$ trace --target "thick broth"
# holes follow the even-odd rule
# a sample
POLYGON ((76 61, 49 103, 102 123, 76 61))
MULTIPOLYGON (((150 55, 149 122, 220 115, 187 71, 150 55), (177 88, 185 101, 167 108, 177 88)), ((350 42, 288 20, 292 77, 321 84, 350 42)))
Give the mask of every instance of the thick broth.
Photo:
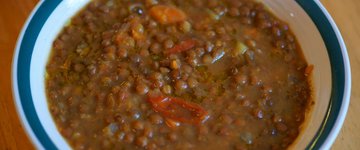
POLYGON ((300 48, 288 25, 275 17, 260 4, 249 0, 127 0, 97 0, 92 2, 71 19, 71 23, 65 27, 54 42, 51 56, 47 65, 46 89, 50 111, 60 132, 74 149, 286 149, 296 138, 300 131, 299 126, 303 123, 306 109, 311 99, 311 91, 308 77, 312 68, 305 62, 300 48))

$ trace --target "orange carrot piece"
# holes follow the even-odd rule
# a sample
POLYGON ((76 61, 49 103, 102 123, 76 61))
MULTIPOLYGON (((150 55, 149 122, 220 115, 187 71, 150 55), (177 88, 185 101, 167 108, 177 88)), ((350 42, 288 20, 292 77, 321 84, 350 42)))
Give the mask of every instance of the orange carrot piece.
POLYGON ((249 29, 245 29, 244 34, 251 37, 252 38, 256 39, 258 35, 258 32, 256 28, 247 28, 249 29))
POLYGON ((176 121, 171 119, 165 118, 165 122, 168 127, 173 128, 177 127, 181 124, 180 123, 176 121))
POLYGON ((314 68, 314 66, 312 65, 308 65, 305 69, 304 74, 305 76, 309 76, 312 72, 314 68))
POLYGON ((172 6, 162 5, 156 5, 150 9, 150 15, 157 21, 162 24, 169 24, 181 22, 183 21, 187 18, 185 13, 181 10, 177 8, 172 6))
MULTIPOLYGON (((131 31, 133 38, 137 40, 143 40, 145 38, 144 33, 142 28, 142 30, 140 29, 136 29, 140 27, 134 27, 131 31)), ((142 27, 141 23, 139 26, 142 27)))
POLYGON ((123 42, 125 38, 123 37, 125 37, 124 33, 121 32, 119 33, 115 36, 115 43, 119 45, 121 45, 122 41, 123 42))
POLYGON ((139 17, 135 17, 133 18, 132 18, 130 22, 131 24, 131 33, 132 37, 136 40, 143 40, 145 38, 144 31, 145 33, 144 29, 143 25, 142 25, 139 17))

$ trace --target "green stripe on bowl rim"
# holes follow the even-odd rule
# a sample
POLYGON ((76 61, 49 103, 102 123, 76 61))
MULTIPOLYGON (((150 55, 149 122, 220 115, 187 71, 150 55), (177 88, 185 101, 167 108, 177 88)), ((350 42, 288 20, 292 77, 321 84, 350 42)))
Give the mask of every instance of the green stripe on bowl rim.
MULTIPOLYGON (((40 6, 34 12, 26 27, 25 25, 23 29, 23 34, 19 41, 16 50, 18 56, 14 56, 13 69, 13 80, 18 80, 17 83, 13 81, 14 95, 19 95, 19 98, 18 109, 22 108, 22 110, 18 110, 18 112, 24 112, 25 120, 22 120, 24 124, 29 125, 31 131, 27 131, 30 136, 30 132, 34 133, 36 139, 32 139, 33 143, 38 143, 34 141, 39 141, 41 145, 35 145, 39 148, 42 147, 46 149, 58 149, 45 131, 36 113, 30 89, 30 63, 32 54, 36 40, 45 22, 54 10, 62 1, 60 0, 46 0, 41 2, 40 6)), ((321 128, 318 131, 316 135, 306 149, 320 149, 327 139, 334 128, 338 118, 340 110, 343 106, 346 78, 344 77, 350 78, 345 73, 345 67, 349 67, 348 62, 344 64, 344 56, 341 51, 347 51, 342 48, 339 42, 343 42, 341 38, 338 37, 331 23, 326 16, 323 11, 317 3, 311 0, 295 0, 301 6, 314 22, 322 36, 328 52, 331 64, 332 78, 332 90, 330 103, 328 107, 327 114, 323 121, 321 128)))
MULTIPOLYGON (((319 130, 317 131, 316 135, 312 140, 310 144, 305 149, 320 149, 329 137, 331 133, 336 127, 336 123, 339 118, 339 114, 342 107, 343 107, 344 101, 348 101, 346 98, 345 92, 346 74, 345 76, 346 71, 344 62, 344 56, 342 52, 347 50, 341 47, 341 42, 343 45, 343 40, 337 36, 336 31, 327 17, 325 13, 318 3, 313 0, 296 0, 297 3, 302 7, 312 20, 315 24, 323 39, 327 49, 331 65, 332 81, 332 87, 330 103, 329 104, 326 115, 319 130)), ((340 124, 337 124, 341 126, 343 122, 343 119, 340 124)), ((335 137, 336 135, 339 133, 335 133, 335 137)), ((347 103, 344 105, 348 105, 348 102, 347 103)), ((338 130, 334 132, 339 132, 338 130)), ((347 54, 345 57, 348 57, 347 54)))
MULTIPOLYGON (((23 124, 28 124, 35 135, 37 139, 42 145, 36 145, 35 139, 31 139, 37 148, 54 149, 58 149, 49 137, 42 125, 40 121, 36 112, 31 93, 30 84, 30 66, 31 58, 36 40, 43 26, 49 17, 56 7, 60 4, 61 0, 46 0, 40 2, 40 5, 33 15, 26 26, 24 26, 24 33, 20 42, 20 46, 16 48, 19 49, 18 54, 18 59, 13 61, 19 61, 12 64, 17 64, 16 68, 12 68, 17 70, 17 74, 14 75, 17 81, 18 94, 20 99, 21 105, 23 110, 18 110, 18 112, 23 111, 26 119, 26 121, 23 120, 23 124)), ((27 131, 29 136, 32 134, 28 133, 32 131, 27 131)))

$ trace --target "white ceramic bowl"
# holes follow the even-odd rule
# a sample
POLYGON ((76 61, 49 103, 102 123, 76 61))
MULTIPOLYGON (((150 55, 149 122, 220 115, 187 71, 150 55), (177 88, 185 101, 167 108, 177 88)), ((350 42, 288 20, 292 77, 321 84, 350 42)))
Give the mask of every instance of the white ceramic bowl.
MULTIPOLYGON (((302 131, 300 135, 291 147, 295 149, 329 149, 339 132, 345 118, 349 102, 351 83, 351 78, 350 67, 347 52, 342 38, 333 20, 320 2, 312 0, 260 0, 277 16, 288 23, 295 34, 303 50, 306 59, 309 63, 314 65, 314 73, 313 75, 315 104, 306 117, 306 122, 302 127, 302 131)), ((72 16, 89 2, 88 0, 49 0, 45 1, 40 1, 30 16, 23 28, 18 40, 13 60, 12 76, 13 92, 15 99, 18 113, 23 125, 27 132, 29 137, 38 149, 70 149, 70 147, 57 130, 49 111, 46 99, 44 81, 45 68, 53 41, 66 23, 72 16)))

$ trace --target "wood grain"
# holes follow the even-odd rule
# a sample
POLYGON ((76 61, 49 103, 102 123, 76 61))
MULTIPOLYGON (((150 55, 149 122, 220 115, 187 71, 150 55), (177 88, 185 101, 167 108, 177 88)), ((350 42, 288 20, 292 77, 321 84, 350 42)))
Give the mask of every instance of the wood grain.
POLYGON ((337 139, 332 148, 335 150, 353 150, 360 149, 360 117, 358 116, 360 113, 360 51, 359 47, 360 41, 360 2, 359 0, 343 0, 339 1, 329 0, 323 0, 321 1, 332 16, 339 28, 345 41, 348 50, 348 54, 350 58, 351 69, 352 73, 352 85, 351 100, 349 108, 345 122, 340 134, 337 139))
POLYGON ((18 35, 24 22, 29 14, 36 4, 37 0, 0 0, 0 64, 1 68, 0 81, 0 149, 33 149, 32 145, 24 131, 19 120, 14 106, 12 94, 11 89, 11 66, 13 51, 16 41, 18 35))
MULTIPOLYGON (((16 113, 11 90, 11 63, 16 40, 22 26, 32 9, 36 4, 38 0, 0 0, 0 64, 1 68, 0 73, 0 149, 34 149, 23 129, 16 113)), ((360 81, 360 53, 360 4, 360 0, 321 0, 321 1, 331 14, 340 29, 348 49, 352 71, 352 85, 351 102, 346 120, 341 132, 333 146, 332 149, 337 150, 343 150, 341 149, 351 150, 360 149, 360 117, 356 116, 360 114, 360 81)))

